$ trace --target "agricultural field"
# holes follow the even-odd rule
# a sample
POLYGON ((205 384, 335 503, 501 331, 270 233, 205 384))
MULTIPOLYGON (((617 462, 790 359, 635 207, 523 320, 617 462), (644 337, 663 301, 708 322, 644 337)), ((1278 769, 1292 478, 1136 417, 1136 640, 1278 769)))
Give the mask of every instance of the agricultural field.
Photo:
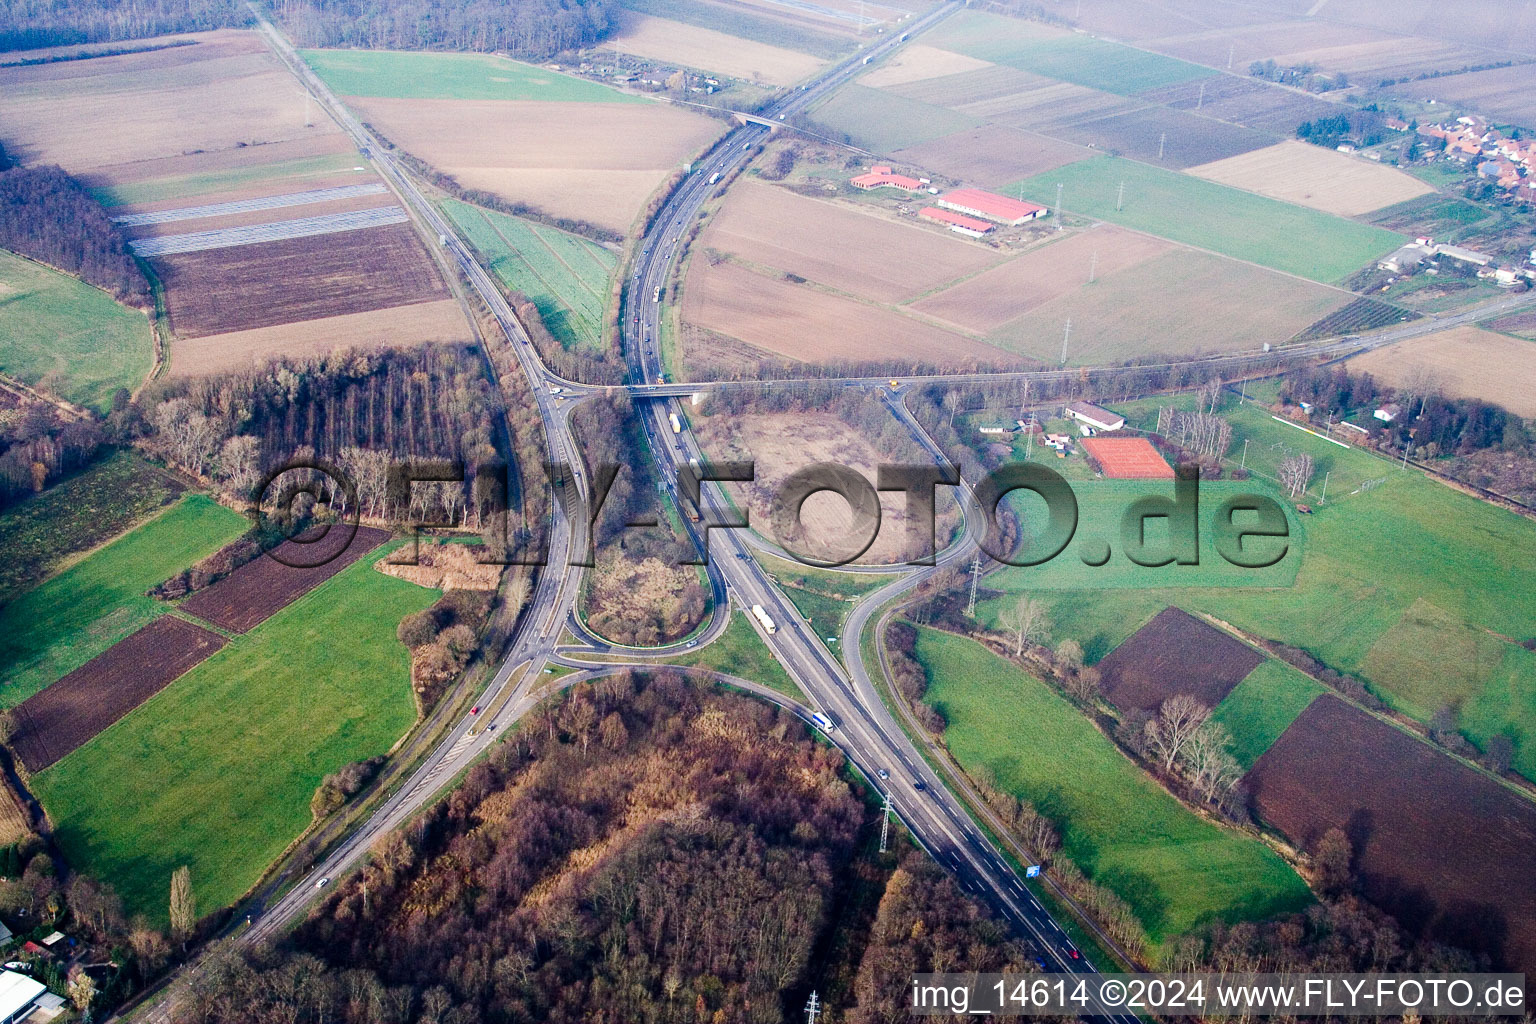
POLYGON ((145 596, 144 592, 238 537, 247 527, 245 518, 201 495, 189 495, 166 511, 106 545, 20 597, 0 607, 0 664, 7 666, 0 688, 0 705, 12 707, 72 671, 165 612, 166 605, 145 596))
POLYGON ((176 342, 170 373, 174 376, 204 376, 259 366, 268 360, 279 357, 297 359, 343 348, 362 350, 433 343, 463 343, 471 336, 461 307, 455 299, 445 298, 402 306, 393 306, 365 312, 321 317, 305 321, 205 336, 176 342))
MULTIPOLYGON (((749 484, 725 484, 735 501, 747 510, 759 533, 776 542, 770 523, 773 497, 789 475, 815 463, 830 462, 855 470, 873 481, 877 465, 893 459, 883 455, 865 435, 830 412, 808 412, 695 416, 690 418, 711 461, 750 460, 755 464, 755 480, 749 484)), ((800 510, 806 537, 793 542, 825 561, 846 548, 853 520, 847 501, 829 491, 810 495, 800 510)), ((902 493, 882 492, 880 528, 871 547, 856 560, 858 564, 889 564, 909 560, 922 552, 912 550, 908 532, 911 528, 902 493)), ((940 543, 956 523, 956 509, 947 502, 940 505, 935 530, 940 543)), ((910 443, 909 459, 920 456, 915 443, 910 443)))
POLYGON ((699 247, 717 249, 747 262, 794 274, 853 296, 885 303, 899 303, 958 278, 967 277, 998 262, 998 253, 946 233, 938 233, 877 214, 802 196, 783 188, 744 181, 730 196, 700 239, 699 247))
MULTIPOLYGON (((705 261, 693 260, 683 288, 682 315, 685 322, 742 341, 766 353, 809 363, 840 360, 866 361, 910 360, 913 364, 954 367, 1020 364, 1019 360, 987 344, 942 329, 926 321, 804 285, 789 283, 780 275, 768 276, 727 261, 714 266, 705 261)), ((683 364, 688 366, 695 357, 689 348, 697 343, 702 357, 714 342, 685 340, 683 364)))
POLYGON ((1314 701, 1259 760, 1247 777, 1260 816, 1300 845, 1309 849, 1328 828, 1341 827, 1350 836, 1364 893, 1390 911, 1409 931, 1426 931, 1449 943, 1490 953, 1499 966, 1528 971, 1536 964, 1536 884, 1527 868, 1528 852, 1536 842, 1536 802, 1489 777, 1452 759, 1423 741, 1330 695, 1314 701))
POLYGON ((1075 293, 1086 286, 1090 272, 1106 277, 1119 271, 1137 267, 1174 246, 1160 239, 1105 224, 1080 232, 1075 232, 1031 248, 1017 257, 913 303, 911 308, 969 331, 989 333, 1051 301, 1075 293))
POLYGON ((1188 172, 1200 178, 1345 217, 1354 217, 1434 192, 1430 186, 1397 169, 1309 144, 1293 140, 1191 168, 1188 172))
POLYGON ((451 297, 422 242, 409 225, 388 225, 338 233, 169 255, 155 259, 157 271, 167 289, 167 305, 172 326, 180 337, 198 338, 446 299, 451 297))
POLYGON ((1295 342, 1367 331, 1420 318, 1420 313, 1370 298, 1361 298, 1347 304, 1312 324, 1294 337, 1295 342))
POLYGON ((1079 146, 1003 125, 989 124, 972 128, 893 151, 891 157, 903 163, 932 170, 955 179, 991 188, 1016 180, 1020 174, 1031 175, 1041 173, 1082 158, 1089 154, 1079 146))
POLYGON ((1097 150, 1166 168, 1183 169, 1213 161, 1238 158, 1242 154, 1273 146, 1279 137, 1274 134, 1192 113, 1166 107, 1152 106, 1127 112, 1064 125, 1051 131, 1053 136, 1097 150))
MULTIPOLYGON (((1051 365, 1060 365, 1065 321, 1073 322, 1065 361, 1071 365, 1100 365, 1152 354, 1188 355, 1260 349, 1264 343, 1279 344, 1348 301, 1349 294, 1208 253, 1177 248, 1087 283, 1090 268, 1079 256, 1075 266, 1083 286, 1047 302, 985 335, 992 344, 1051 365)), ((1053 271, 1053 278, 1068 275, 1071 265, 1053 271)), ((1112 257, 1100 249, 1101 265, 1112 257)))
POLYGON ((1323 685, 1281 661, 1267 658, 1237 685, 1214 710, 1212 720, 1224 726, 1231 737, 1230 752, 1243 768, 1250 768, 1318 696, 1326 691, 1323 685))
POLYGON ((1536 101, 1532 97, 1536 81, 1536 67, 1529 63, 1521 63, 1511 67, 1440 77, 1417 91, 1440 102, 1473 111, 1498 121, 1506 121, 1528 128, 1536 124, 1536 101))
POLYGON ((0 250, 0 372, 84 407, 104 412, 110 409, 112 394, 119 388, 137 389, 146 379, 153 362, 153 335, 145 314, 117 303, 106 292, 19 256, 0 250))
POLYGON ((1029 800, 1059 827, 1063 852, 1092 879, 1126 900, 1154 943, 1162 946, 1212 920, 1233 921, 1264 918, 1305 907, 1312 899, 1302 879, 1261 842, 1222 829, 1190 812, 1128 760, 1082 713, 1040 681, 970 640, 920 627, 916 655, 931 677, 926 698, 946 718, 945 743, 968 771, 990 770, 1003 790, 1029 800))
POLYGON ((1457 398, 1476 398, 1499 405, 1522 417, 1536 417, 1536 342, 1475 327, 1466 326, 1402 341, 1352 359, 1348 365, 1356 372, 1368 372, 1389 385, 1401 386, 1428 373, 1440 392, 1457 398))
POLYGON ((335 93, 342 96, 361 96, 409 99, 546 101, 551 102, 641 102, 637 99, 595 82, 491 54, 370 50, 308 50, 300 51, 303 58, 335 93))
POLYGON ((162 615, 73 672, 14 707, 17 730, 10 743, 30 773, 35 774, 62 759, 224 645, 225 637, 173 615, 162 615))
POLYGON ((152 466, 132 451, 118 451, 43 491, 13 504, 0 513, 0 549, 10 554, 0 567, 0 602, 9 602, 74 558, 122 532, 180 497, 185 488, 169 475, 152 466))
POLYGON ((271 552, 243 565, 218 582, 193 594, 180 604, 180 610, 233 633, 245 633, 389 539, 389 532, 369 527, 332 526, 319 537, 288 540, 276 546, 271 552))
POLYGON ((1404 242, 1402 235, 1134 161, 1094 157, 1021 181, 1007 191, 1037 202, 1055 204, 1057 183, 1064 184, 1062 205, 1069 212, 1097 218, 1319 282, 1335 283, 1404 242), (1123 182, 1124 198, 1118 196, 1123 182))
POLYGON ((1337 107, 1325 100, 1255 78, 1225 75, 1180 83, 1141 93, 1139 99, 1158 103, 1176 110, 1195 112, 1202 116, 1273 133, 1282 137, 1291 135, 1296 127, 1304 121, 1336 115, 1337 107))
POLYGON ((813 110, 811 117, 829 136, 845 138, 852 144, 876 153, 889 153, 915 146, 980 124, 980 120, 954 110, 855 83, 843 87, 813 110))
POLYGON ((1172 84, 1216 75, 1212 69, 1173 58, 1030 21, 966 10, 944 22, 925 37, 925 43, 980 59, 1091 88, 1128 96, 1172 84))
POLYGON ((481 189, 559 218, 591 224, 610 232, 625 233, 648 199, 664 179, 720 133, 720 125, 706 117, 587 81, 496 58, 437 53, 402 54, 379 51, 323 51, 345 57, 349 70, 332 84, 355 112, 396 145, 471 189, 481 189), (403 60, 418 79, 439 84, 400 86, 392 75, 403 60), (528 83, 547 80, 547 87, 528 83))
POLYGON ((610 278, 618 264, 616 254, 589 240, 550 227, 452 200, 445 200, 442 207, 505 286, 524 295, 535 304, 546 327, 568 349, 599 350, 602 344, 601 331, 610 278))
POLYGON ((1183 693, 1194 697, 1208 708, 1214 708, 1264 660, 1264 656, 1243 642, 1176 607, 1166 608, 1098 663, 1103 691, 1110 701, 1122 709, 1155 710, 1171 697, 1183 693))
POLYGON ((920 42, 913 42, 882 61, 877 68, 861 76, 861 83, 868 88, 884 88, 985 69, 994 66, 988 62, 920 42))
MULTIPOLYGON (((1008 569, 988 577, 993 586, 1011 593, 1029 589, 1050 605, 1053 643, 1069 636, 1082 642, 1090 661, 1102 657, 1138 625, 1169 604, 1213 616, 1259 636, 1306 649, 1334 669, 1358 675, 1388 704, 1422 721, 1442 705, 1461 700, 1459 727, 1479 747, 1501 732, 1515 740, 1514 766, 1523 775, 1536 778, 1536 657, 1515 641, 1529 639, 1536 616, 1536 596, 1521 581, 1536 571, 1536 524, 1379 458, 1272 420, 1266 409, 1244 406, 1223 412, 1235 428, 1229 463, 1243 457, 1258 481, 1272 475, 1279 458, 1302 453, 1314 455, 1317 471, 1305 498, 1317 511, 1292 525, 1300 557, 1282 560, 1297 570, 1293 584, 1278 589, 1232 568, 1217 586, 1201 586, 1191 566, 1141 571, 1116 590, 1106 586, 1105 570, 1080 567, 1069 553, 1037 569, 1008 569), (1420 638, 1407 648, 1386 638, 1397 627, 1397 640, 1407 639, 1426 614, 1458 623, 1469 632, 1446 632, 1449 638, 1493 637, 1495 646, 1457 642, 1470 661, 1450 673, 1442 645, 1420 638), (1319 502, 1325 475, 1328 501, 1319 502)), ((1113 520, 1095 527, 1081 486, 1082 536, 1114 536, 1113 520)), ((1116 407, 1136 424, 1156 417, 1156 400, 1116 407)), ((1255 485, 1203 484, 1200 508, 1211 509, 1222 487, 1255 485)), ((978 608, 985 621, 995 621, 1001 601, 978 608)))
POLYGON ((437 593, 385 575, 360 560, 222 649, 73 753, 34 778, 33 786, 55 826, 55 837, 71 864, 114 885, 131 913, 143 913, 159 927, 165 924, 169 876, 178 866, 189 865, 201 913, 236 901, 311 820, 310 797, 323 776, 353 761, 383 753, 410 728, 416 714, 408 677, 409 654, 394 636, 399 620, 430 605, 437 593))
POLYGON ((853 48, 855 40, 851 37, 824 30, 796 17, 792 9, 780 8, 776 11, 759 10, 716 0, 626 0, 625 7, 630 10, 767 45, 800 52, 826 61, 845 54, 853 48))
POLYGON ((763 85, 786 86, 808 77, 823 65, 823 61, 805 53, 757 42, 712 29, 632 12, 619 12, 620 29, 606 40, 605 44, 626 55, 637 56, 666 64, 692 68, 763 85))
POLYGON ((230 151, 145 160, 95 173, 89 179, 93 196, 106 207, 121 207, 121 213, 185 205, 190 200, 208 201, 293 192, 308 189, 376 180, 343 135, 322 135, 315 138, 245 147, 230 151))

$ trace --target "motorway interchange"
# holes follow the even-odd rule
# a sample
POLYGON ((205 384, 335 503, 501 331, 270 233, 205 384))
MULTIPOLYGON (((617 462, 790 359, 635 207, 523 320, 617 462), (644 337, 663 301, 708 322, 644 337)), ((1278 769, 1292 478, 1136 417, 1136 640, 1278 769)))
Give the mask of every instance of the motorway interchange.
MULTIPOLYGON (((742 679, 731 681, 810 720, 818 712, 835 724, 825 734, 890 802, 915 839, 971 893, 990 905, 1036 947, 1042 968, 1061 973, 1092 973, 1096 968, 1076 947, 890 714, 860 653, 860 638, 872 615, 947 566, 967 563, 975 555, 983 518, 972 496, 962 491, 966 527, 931 565, 900 572, 851 611, 840 643, 846 664, 838 660, 750 554, 754 540, 741 530, 710 530, 684 523, 696 543, 707 548, 714 620, 694 640, 706 644, 721 633, 734 605, 763 608, 779 627, 770 633, 752 619, 768 648, 812 702, 804 707, 742 679)), ((323 886, 360 863, 376 838, 408 821, 548 693, 544 668, 558 664, 578 670, 557 683, 565 686, 620 667, 583 665, 579 650, 559 645, 568 626, 579 639, 586 635, 574 613, 582 568, 569 565, 571 552, 585 550, 587 523, 553 502, 548 559, 503 659, 473 713, 456 722, 404 783, 286 893, 264 907, 238 935, 244 941, 270 941, 296 922, 323 886)), ((730 132, 690 172, 657 213, 629 268, 622 337, 636 409, 668 495, 681 508, 676 467, 704 455, 685 423, 672 427, 678 398, 702 386, 666 384, 658 352, 662 302, 679 248, 705 201, 730 182, 777 123, 799 112, 905 41, 961 8, 952 2, 914 20, 905 31, 865 48, 730 132)), ((556 376, 546 368, 493 280, 449 222, 425 196, 387 148, 350 114, 271 23, 257 13, 258 24, 275 52, 367 156, 423 232, 496 317, 540 408, 547 459, 572 466, 575 487, 584 502, 589 491, 571 433, 569 413, 585 397, 600 391, 556 376)), ((938 463, 943 455, 883 380, 845 380, 878 395, 938 463)), ((1408 325, 1365 341, 1334 338, 1317 343, 1317 355, 1376 346, 1430 325, 1408 325)), ((169 1019, 171 992, 149 1011, 146 1019, 169 1019)), ((638 666, 686 645, 633 653, 638 666)), ((1100 1017, 1131 1023, 1130 1014, 1105 1012, 1100 1017)), ((987 376, 986 380, 1029 376, 1015 373, 987 376)), ((700 512, 711 518, 707 499, 700 512)), ((1512 297, 1509 306, 1531 301, 1512 297)))

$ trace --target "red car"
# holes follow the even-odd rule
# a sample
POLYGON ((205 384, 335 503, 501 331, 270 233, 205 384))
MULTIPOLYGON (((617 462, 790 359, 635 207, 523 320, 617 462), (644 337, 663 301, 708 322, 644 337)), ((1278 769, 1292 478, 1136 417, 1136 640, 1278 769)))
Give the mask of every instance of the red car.
POLYGON ((470 714, 473 715, 477 715, 481 710, 480 706, 476 705, 477 706, 472 707, 470 714))

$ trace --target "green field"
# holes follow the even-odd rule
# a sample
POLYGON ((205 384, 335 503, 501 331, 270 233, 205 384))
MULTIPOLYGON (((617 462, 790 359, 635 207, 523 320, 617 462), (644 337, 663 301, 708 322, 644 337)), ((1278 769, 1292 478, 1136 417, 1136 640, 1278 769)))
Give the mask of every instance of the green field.
POLYGON ((920 627, 917 654, 932 680, 926 697, 948 720, 944 739, 957 760, 971 772, 985 765, 1004 789, 1032 802, 1059 826, 1065 854, 1096 882, 1110 889, 1130 905, 1154 942, 1161 944, 1210 922, 1259 919, 1302 908, 1311 901, 1303 880, 1261 842, 1221 829, 1187 810, 1130 761, 1074 707, 1041 682, 970 640, 920 627))
POLYGON ((153 364, 153 338, 147 317, 116 302, 104 291, 0 249, 0 372, 51 392, 71 402, 105 412, 110 409, 112 393, 119 388, 135 389, 143 382, 153 364))
POLYGON ((175 175, 116 185, 92 188, 91 193, 103 206, 149 203, 175 199, 186 199, 244 188, 258 182, 282 181, 291 183, 293 191, 304 190, 306 179, 332 176, 355 169, 361 174, 364 162, 358 153, 350 152, 190 174, 175 175))
POLYGON ((818 635, 824 638, 840 638, 844 621, 859 600, 872 591, 892 581, 895 577, 890 575, 831 571, 803 565, 763 553, 755 553, 756 557, 771 578, 775 580, 818 635))
MULTIPOLYGON (((1443 704, 1460 701, 1462 728, 1479 746, 1501 731, 1516 739, 1516 769, 1536 778, 1536 654, 1515 644, 1536 634, 1536 523, 1443 486, 1420 473, 1358 450, 1341 448, 1273 420, 1252 406, 1227 414, 1242 428, 1231 452, 1237 457, 1247 436, 1249 467, 1289 450, 1319 452, 1317 491, 1325 466, 1330 475, 1329 500, 1301 522, 1307 536, 1293 586, 1248 586, 1235 577, 1221 587, 1110 588, 1081 566, 1081 589, 1039 590, 1052 610, 1053 643, 1070 636, 1081 641, 1090 660, 1099 658, 1164 606, 1174 604, 1192 612, 1205 612, 1262 637, 1305 648, 1334 669, 1359 675, 1389 704, 1422 721, 1443 704)), ((1040 588, 1024 569, 1008 569, 989 576, 988 585, 1011 591, 1040 588)), ((994 600, 978 609, 986 621, 994 621, 1002 602, 994 600)), ((1058 559, 1061 585, 1074 561, 1068 554, 1058 559)))
POLYGON ((488 262, 491 270, 506 286, 527 296, 537 307, 547 329, 566 349, 601 349, 601 329, 610 278, 617 265, 617 255, 597 244, 557 229, 455 200, 445 200, 441 207, 488 262))
POLYGON ((855 84, 846 85, 813 111, 811 118, 835 137, 845 134, 851 144, 879 153, 887 153, 979 125, 979 121, 957 111, 900 96, 892 92, 855 84))
POLYGON ((167 610, 168 605, 145 596, 145 591, 238 537, 247 527, 245 518, 202 495, 193 495, 0 609, 0 664, 6 665, 4 681, 0 683, 0 706, 11 707, 104 651, 109 647, 167 610))
POLYGON ((805 701, 805 696, 786 671, 764 644, 748 619, 750 611, 734 606, 729 610, 730 622, 717 639, 686 654, 667 659, 664 663, 689 666, 731 674, 769 687, 797 701, 805 701))
POLYGON ((13 504, 0 515, 0 549, 10 554, 0 568, 0 602, 9 601, 52 572, 61 561, 107 540, 171 501, 181 492, 168 477, 131 451, 120 450, 40 493, 13 504))
POLYGON ((623 7, 639 12, 740 37, 829 59, 845 54, 854 47, 853 40, 809 28, 776 18, 755 16, 738 7, 732 7, 721 4, 704 4, 682 0, 624 0, 623 7))
POLYGON ((1324 283, 1339 282, 1369 262, 1403 244, 1405 236, 1140 162, 1105 156, 1081 160, 1007 186, 1002 191, 1054 207, 1059 183, 1063 185, 1062 210, 1103 220, 1324 283), (1117 203, 1122 182, 1125 199, 1118 210, 1117 203))
POLYGON ((426 99, 621 102, 646 102, 643 98, 626 94, 597 83, 496 56, 474 53, 414 52, 375 50, 302 50, 303 58, 335 93, 344 96, 426 99))
POLYGON ((209 658, 84 746, 32 780, 56 828, 55 837, 72 865, 114 885, 131 913, 143 913, 158 926, 166 924, 169 875, 180 865, 189 864, 201 914, 235 902, 310 821, 309 799, 323 776, 350 762, 383 753, 412 725, 416 712, 408 681, 409 653, 394 637, 400 618, 431 605, 438 593, 378 573, 367 556, 209 658))
POLYGON ((1246 770, 1254 763, 1325 688, 1319 683, 1283 662, 1267 659, 1234 688, 1214 711, 1213 719, 1226 727, 1232 738, 1231 753, 1246 770))
POLYGON ((1028 21, 966 10, 948 20, 923 37, 925 43, 1062 81, 1117 94, 1128 95, 1218 74, 1214 69, 1085 35, 1062 34, 1028 21))

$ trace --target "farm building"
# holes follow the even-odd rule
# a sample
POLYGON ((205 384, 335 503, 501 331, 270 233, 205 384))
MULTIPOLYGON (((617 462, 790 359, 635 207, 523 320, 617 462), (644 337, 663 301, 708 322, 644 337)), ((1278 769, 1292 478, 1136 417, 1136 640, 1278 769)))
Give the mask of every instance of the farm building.
POLYGON ((1487 254, 1453 245, 1442 244, 1435 247, 1436 254, 1449 257, 1479 266, 1486 266, 1493 261, 1493 257, 1487 254))
POLYGON ((1401 413, 1401 407, 1394 403, 1387 403, 1380 407, 1375 409, 1373 414, 1375 418, 1383 422, 1389 423, 1395 421, 1401 413))
POLYGON ((978 427, 978 433, 985 435, 1005 435, 1012 432, 1013 428, 1009 426, 1001 424, 988 424, 978 427))
POLYGON ((1138 437, 1102 438, 1085 438, 1082 443, 1086 452, 1102 469, 1105 476, 1115 479, 1175 479, 1174 470, 1147 439, 1138 437))
POLYGON ((978 189, 963 188, 951 191, 939 197, 937 205, 946 209, 1011 226, 1015 226, 1045 215, 1048 211, 1046 207, 978 189))
POLYGON ((1098 406, 1085 402, 1075 402, 1065 408, 1067 416, 1094 429, 1105 431, 1113 431, 1121 429, 1125 424, 1124 418, 1098 406))
POLYGON ((978 238, 994 229, 994 225, 986 221, 929 205, 918 212, 920 217, 949 227, 952 231, 978 238))
POLYGON ((7 970, 0 970, 0 1024, 12 1024, 26 1017, 37 1005, 39 997, 45 994, 46 989, 44 985, 18 972, 7 970))
POLYGON ((1408 272, 1418 267, 1428 255, 1428 249, 1418 244, 1403 246, 1378 261, 1378 268, 1394 273, 1401 273, 1408 272))
POLYGON ((862 190, 871 190, 882 187, 889 187, 912 192, 919 191, 923 184, 919 179, 894 173, 889 165, 874 165, 870 172, 850 179, 850 184, 862 190))

